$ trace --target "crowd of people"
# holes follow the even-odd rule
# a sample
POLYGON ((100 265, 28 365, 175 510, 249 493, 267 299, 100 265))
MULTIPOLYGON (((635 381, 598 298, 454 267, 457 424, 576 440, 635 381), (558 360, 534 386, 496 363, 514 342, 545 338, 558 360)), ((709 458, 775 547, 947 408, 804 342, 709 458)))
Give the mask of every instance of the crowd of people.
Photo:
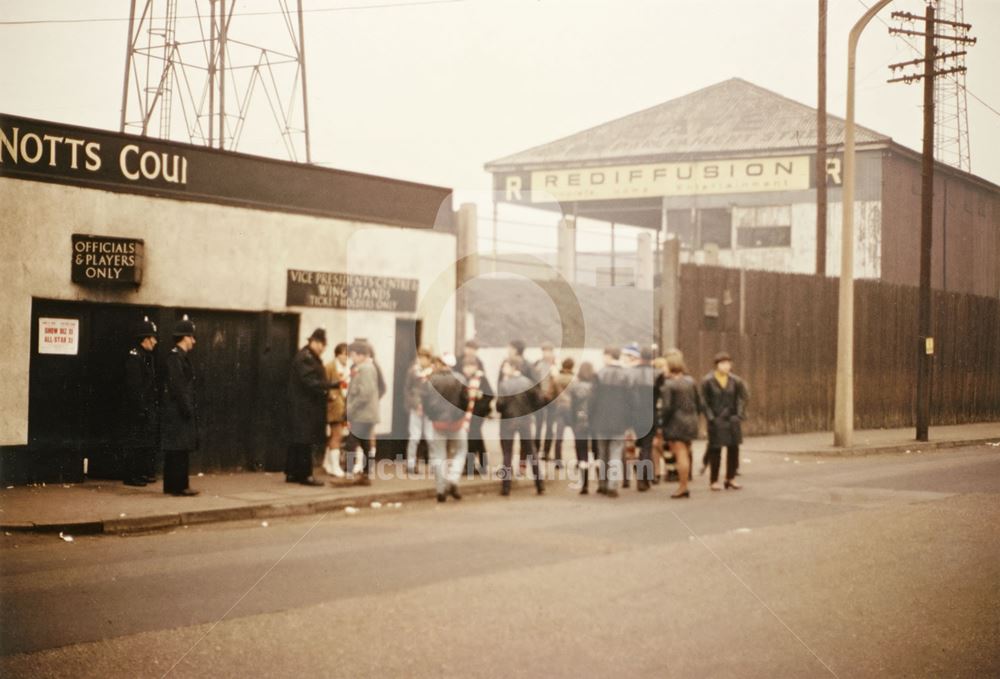
MULTIPOLYGON (((482 431, 484 421, 497 412, 502 463, 497 470, 503 496, 511 492, 515 446, 519 446, 520 471, 530 471, 538 494, 545 493, 545 463, 552 461, 556 470, 564 468, 563 449, 567 430, 572 432, 581 494, 589 494, 592 480, 598 493, 616 498, 620 486, 628 487, 632 481, 641 493, 664 480, 679 483, 675 498, 689 497, 693 471, 691 443, 698 437, 701 416, 707 421, 708 445, 702 459, 702 473, 710 469, 710 489, 738 489, 739 448, 749 395, 745 382, 732 373, 732 359, 726 352, 715 356, 714 368, 698 383, 688 374, 679 349, 656 358, 654 348, 631 343, 622 348, 608 347, 603 351, 603 365, 597 370, 587 361, 577 368, 573 357, 558 361, 552 344, 543 344, 539 360, 527 362, 524 342, 511 341, 493 387, 485 373, 475 340, 466 343, 460 359, 449 353, 436 354, 428 347, 420 347, 402 388, 408 413, 407 474, 417 475, 419 442, 427 442, 429 467, 435 478, 438 500, 460 499, 459 481, 465 474, 489 476, 492 472, 482 431), (719 482, 722 448, 726 448, 726 468, 722 486, 719 482)), ((364 390, 354 383, 370 361, 371 347, 358 340, 353 345, 337 345, 333 362, 326 366, 326 378, 333 385, 328 394, 325 470, 334 477, 353 476, 358 483, 370 483, 367 461, 374 443, 370 431, 377 415, 374 380, 382 372, 370 369, 364 390), (343 429, 350 432, 342 454, 343 429), (350 457, 361 446, 361 456, 350 457)), ((289 480, 312 484, 316 480, 291 476, 289 480)), ((323 346, 310 349, 318 362, 323 346)), ((322 385, 317 367, 316 395, 322 385)))
MULTIPOLYGON (((564 470, 563 452, 566 430, 572 431, 580 494, 589 494, 593 482, 597 493, 613 497, 633 482, 641 493, 662 482, 677 482, 673 498, 688 498, 693 477, 692 442, 698 437, 701 417, 705 419, 708 438, 700 473, 710 470, 709 489, 739 489, 739 451, 749 395, 746 383, 733 372, 729 353, 716 354, 713 368, 699 382, 688 374, 681 351, 673 349, 658 357, 653 346, 606 347, 600 367, 568 357, 559 362, 553 345, 544 343, 538 360, 526 361, 524 341, 512 340, 493 386, 487 378, 476 341, 466 342, 461 358, 421 346, 402 386, 409 419, 405 459, 407 475, 418 475, 418 449, 424 440, 438 500, 460 499, 459 482, 466 475, 499 476, 503 496, 511 492, 515 443, 519 444, 519 474, 531 473, 538 494, 544 493, 547 463, 564 470), (482 426, 496 408, 502 463, 495 469, 490 465, 482 426), (723 484, 719 484, 722 448, 727 448, 723 484)), ((292 360, 288 383, 289 421, 285 481, 310 486, 326 485, 313 474, 321 452, 321 466, 334 483, 371 484, 380 401, 388 388, 370 343, 361 338, 334 346, 332 361, 322 363, 327 344, 326 331, 317 327, 292 360)), ((197 495, 188 483, 189 454, 198 447, 194 375, 189 356, 196 343, 194 323, 185 316, 175 327, 161 396, 155 372, 156 326, 145 318, 126 362, 126 484, 139 485, 155 482, 156 449, 164 452, 163 492, 174 495, 197 495)))

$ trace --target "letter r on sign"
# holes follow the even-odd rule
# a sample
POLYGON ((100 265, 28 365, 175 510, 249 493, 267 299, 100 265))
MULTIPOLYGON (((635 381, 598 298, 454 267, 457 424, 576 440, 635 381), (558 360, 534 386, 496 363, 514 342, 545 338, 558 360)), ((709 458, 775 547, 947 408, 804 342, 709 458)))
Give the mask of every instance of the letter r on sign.
POLYGON ((522 186, 522 180, 520 176, 513 175, 506 178, 506 200, 515 200, 519 201, 522 200, 521 190, 522 186))
POLYGON ((842 186, 841 165, 841 158, 828 158, 826 162, 826 171, 827 179, 837 186, 842 186))

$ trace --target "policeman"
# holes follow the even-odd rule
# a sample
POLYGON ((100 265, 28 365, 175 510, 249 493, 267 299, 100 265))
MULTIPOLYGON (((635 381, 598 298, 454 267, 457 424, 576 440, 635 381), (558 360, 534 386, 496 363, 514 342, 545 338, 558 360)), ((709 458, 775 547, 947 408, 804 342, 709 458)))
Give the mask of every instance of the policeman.
POLYGON ((163 485, 164 493, 176 496, 193 496, 199 493, 189 487, 189 453, 198 448, 197 415, 194 386, 195 378, 189 354, 195 345, 195 324, 185 315, 176 325, 173 334, 175 345, 166 359, 166 376, 163 400, 161 446, 164 452, 164 476, 163 485))
POLYGON ((125 429, 123 445, 125 456, 124 484, 131 486, 144 486, 155 481, 155 461, 159 435, 158 426, 159 422, 157 396, 155 360, 153 352, 157 344, 157 327, 147 316, 137 326, 136 335, 139 344, 130 350, 126 360, 123 416, 125 429))

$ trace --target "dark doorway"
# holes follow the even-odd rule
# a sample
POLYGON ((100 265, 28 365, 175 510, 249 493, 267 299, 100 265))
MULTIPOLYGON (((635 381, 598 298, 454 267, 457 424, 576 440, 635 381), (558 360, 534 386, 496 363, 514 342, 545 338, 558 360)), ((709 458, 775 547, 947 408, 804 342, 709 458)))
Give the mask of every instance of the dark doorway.
POLYGON ((158 324, 160 344, 156 351, 160 376, 165 356, 172 346, 171 327, 186 312, 196 321, 198 342, 192 354, 197 378, 196 391, 199 407, 200 450, 192 458, 193 471, 257 469, 281 469, 284 455, 285 384, 298 326, 298 315, 152 307, 36 299, 32 302, 32 345, 29 376, 29 446, 23 463, 31 468, 26 477, 36 480, 79 480, 83 474, 83 459, 87 458, 89 476, 118 479, 121 471, 120 448, 121 390, 125 357, 135 342, 134 329, 145 314, 158 324), (78 352, 74 355, 50 355, 38 353, 39 317, 76 319, 79 323, 78 352))
POLYGON ((387 442, 378 444, 380 452, 384 447, 388 456, 395 457, 404 454, 408 433, 409 412, 405 401, 405 388, 407 371, 416 359, 416 353, 421 340, 422 322, 414 319, 396 319, 395 332, 392 419, 392 432, 387 442))

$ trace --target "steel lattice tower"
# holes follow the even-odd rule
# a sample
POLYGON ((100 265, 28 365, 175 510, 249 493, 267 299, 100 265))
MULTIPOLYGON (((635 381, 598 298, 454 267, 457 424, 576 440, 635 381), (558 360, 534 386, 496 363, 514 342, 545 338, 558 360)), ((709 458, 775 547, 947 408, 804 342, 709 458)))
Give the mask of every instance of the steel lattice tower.
POLYGON ((301 0, 294 11, 289 5, 295 0, 258 1, 255 7, 245 0, 236 12, 236 0, 132 0, 122 96, 120 131, 230 150, 238 150, 249 121, 255 131, 262 125, 275 125, 289 160, 311 162, 307 100, 303 22, 301 0))
MULTIPOLYGON (((965 71, 953 73, 935 79, 935 159, 966 171, 971 171, 965 71)), ((955 22, 964 23, 964 13, 963 0, 937 0, 936 12, 939 19, 955 22)), ((966 59, 962 56, 956 58, 954 65, 964 67, 966 59)))

